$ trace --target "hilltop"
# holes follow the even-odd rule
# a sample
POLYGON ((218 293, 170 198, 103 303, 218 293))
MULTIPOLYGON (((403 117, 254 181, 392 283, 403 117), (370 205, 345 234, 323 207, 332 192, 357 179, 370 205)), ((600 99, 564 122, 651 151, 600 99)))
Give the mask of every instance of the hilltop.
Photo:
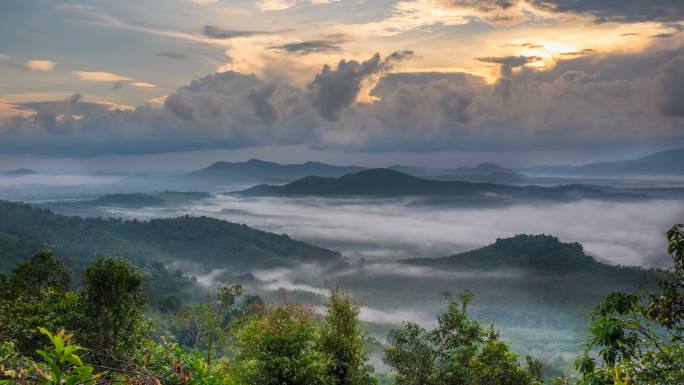
POLYGON ((5 171, 4 175, 9 176, 20 176, 37 174, 38 172, 34 170, 26 168, 20 168, 12 171, 6 172, 5 171))

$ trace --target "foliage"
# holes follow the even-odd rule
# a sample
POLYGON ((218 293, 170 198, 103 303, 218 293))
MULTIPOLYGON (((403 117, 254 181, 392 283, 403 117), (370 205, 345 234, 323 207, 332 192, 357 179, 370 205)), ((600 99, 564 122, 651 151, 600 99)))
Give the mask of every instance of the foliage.
POLYGON ((98 260, 86 269, 84 280, 85 285, 81 293, 82 317, 78 326, 79 335, 82 341, 94 351, 89 360, 98 363, 115 363, 133 355, 140 351, 149 337, 150 331, 150 326, 144 316, 143 311, 145 300, 142 289, 142 281, 143 277, 132 264, 122 259, 110 257, 98 260))
POLYGON ((73 334, 65 334, 64 329, 55 335, 43 328, 39 328, 40 332, 48 337, 52 345, 50 349, 37 351, 47 365, 48 370, 42 370, 36 367, 36 376, 42 385, 93 385, 100 376, 94 373, 93 367, 84 365, 80 357, 77 353, 84 349, 79 346, 72 343, 73 334))
POLYGON ((206 363, 208 367, 211 367, 212 354, 216 348, 226 337, 226 328, 230 320, 230 315, 229 310, 235 303, 236 298, 242 294, 243 290, 239 283, 228 287, 220 286, 218 290, 215 303, 211 304, 200 304, 184 308, 180 313, 180 317, 186 330, 192 338, 194 349, 204 348, 206 352, 206 363))
POLYGON ((35 363, 26 357, 20 355, 15 348, 14 343, 6 341, 4 342, 0 342, 0 385, 11 384, 28 384, 30 374, 29 369, 33 367, 35 363))
POLYGON ((498 332, 493 327, 485 328, 477 321, 467 315, 467 306, 472 298, 472 293, 463 293, 460 303, 447 295, 448 305, 446 312, 438 316, 437 327, 429 331, 414 323, 405 323, 402 329, 397 330, 386 350, 385 362, 396 370, 396 385, 445 385, 449 384, 468 385, 492 384, 507 385, 524 385, 541 383, 540 364, 536 361, 529 359, 532 364, 527 370, 523 369, 518 362, 518 357, 500 337, 498 332))
POLYGON ((674 261, 674 267, 665 273, 660 282, 660 289, 653 293, 614 293, 608 296, 604 302, 597 306, 592 315, 592 323, 589 330, 590 336, 584 354, 577 359, 576 366, 581 375, 580 383, 584 385, 638 385, 645 384, 671 385, 684 383, 684 238, 682 225, 675 225, 666 233, 669 244, 668 250, 674 261), (598 351, 598 361, 591 353, 598 351))
POLYGON ((69 326, 73 327, 73 321, 78 311, 78 297, 69 290, 70 275, 61 262, 53 257, 49 252, 43 251, 28 260, 17 265, 3 289, 4 293, 0 298, 0 340, 14 341, 15 346, 19 353, 27 356, 32 355, 41 344, 40 338, 36 331, 39 326, 57 330, 69 326))
POLYGON ((19 263, 15 268, 10 278, 9 285, 14 292, 31 293, 38 293, 45 290, 52 290, 60 292, 66 292, 70 287, 70 273, 61 262, 54 258, 50 251, 44 250, 31 257, 28 261, 19 263))
POLYGON ((348 293, 337 286, 331 289, 326 306, 325 317, 321 333, 320 342, 321 350, 330 357, 328 368, 328 372, 332 377, 335 384, 342 385, 365 385, 374 383, 373 369, 367 362, 367 355, 365 351, 365 343, 358 318, 360 311, 360 305, 354 301, 348 293))
POLYGON ((315 318, 312 307, 287 302, 278 306, 267 306, 262 313, 248 318, 237 332, 238 353, 234 369, 237 382, 246 385, 326 385, 333 384, 334 380, 328 373, 329 358, 317 348, 320 334, 320 327, 315 318))
POLYGON ((210 369, 203 357, 198 352, 189 352, 182 348, 180 345, 163 340, 160 344, 155 344, 148 355, 148 358, 145 364, 146 369, 157 376, 162 384, 169 385, 219 385, 230 384, 230 375, 227 370, 219 365, 215 365, 213 369, 210 369))

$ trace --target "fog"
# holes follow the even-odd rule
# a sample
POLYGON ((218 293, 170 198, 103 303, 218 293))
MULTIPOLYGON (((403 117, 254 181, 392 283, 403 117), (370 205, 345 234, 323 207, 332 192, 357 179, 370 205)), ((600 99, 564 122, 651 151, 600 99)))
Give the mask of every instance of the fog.
POLYGON ((416 206, 412 200, 351 200, 308 198, 241 198, 229 195, 218 195, 210 199, 169 212, 138 211, 129 215, 140 217, 167 216, 182 214, 205 215, 245 224, 276 233, 286 233, 292 237, 335 249, 352 258, 364 258, 369 261, 392 261, 413 257, 435 257, 448 255, 487 245, 499 237, 508 237, 522 233, 556 235, 564 242, 581 242, 588 253, 603 261, 613 264, 653 266, 669 262, 669 258, 665 253, 664 233, 668 227, 684 219, 684 202, 671 200, 655 200, 639 202, 612 202, 585 200, 580 202, 537 205, 525 204, 492 208, 462 208, 442 206, 416 206))

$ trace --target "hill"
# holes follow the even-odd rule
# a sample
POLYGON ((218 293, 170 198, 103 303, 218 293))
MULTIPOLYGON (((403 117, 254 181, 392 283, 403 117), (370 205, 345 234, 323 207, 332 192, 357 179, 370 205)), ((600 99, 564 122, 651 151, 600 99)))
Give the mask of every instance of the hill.
POLYGON ((72 258, 76 264, 82 264, 96 256, 114 255, 128 258, 135 261, 151 261, 167 263, 180 260, 199 263, 207 267, 263 268, 294 265, 304 262, 333 263, 341 260, 338 253, 291 239, 286 235, 279 235, 253 229, 247 226, 205 217, 184 217, 143 221, 127 221, 112 219, 70 217, 56 214, 46 209, 38 209, 25 204, 0 201, 0 270, 9 268, 17 262, 44 248, 52 249, 59 256, 72 258))
POLYGON ((107 194, 94 199, 71 201, 55 201, 43 203, 35 205, 37 207, 47 208, 61 213, 74 214, 84 214, 83 210, 111 207, 131 208, 158 207, 182 204, 202 199, 208 198, 212 195, 204 192, 186 192, 164 191, 155 193, 127 193, 107 194))
POLYGON ((520 171, 531 173, 562 174, 595 175, 618 175, 622 174, 645 175, 684 175, 684 148, 654 153, 637 159, 611 162, 603 162, 587 164, 578 166, 560 165, 556 166, 542 165, 521 169, 520 171))
POLYGON ((24 168, 20 168, 12 171, 6 172, 5 171, 4 175, 9 176, 21 176, 28 175, 37 174, 37 172, 31 169, 24 168))
POLYGON ((251 181, 264 182, 290 181, 312 175, 319 176, 338 176, 363 170, 363 168, 354 166, 336 166, 318 162, 308 162, 301 164, 282 164, 253 159, 247 161, 234 163, 224 162, 217 162, 203 169, 191 172, 182 177, 194 179, 212 180, 218 182, 247 182, 251 181))
POLYGON ((477 249, 446 257, 413 259, 402 261, 406 263, 440 268, 459 269, 479 269, 484 270, 507 269, 516 269, 533 270, 552 273, 566 273, 596 270, 611 267, 597 261, 592 257, 585 254, 582 245, 578 243, 561 243, 558 238, 548 235, 516 235, 515 237, 503 239, 497 239, 493 244, 477 249))
POLYGON ((531 200, 573 200, 583 198, 605 199, 638 198, 643 196, 637 194, 604 189, 589 185, 563 185, 551 187, 529 186, 516 186, 487 183, 476 183, 460 181, 445 181, 420 178, 389 169, 369 169, 337 178, 327 177, 308 177, 281 186, 271 185, 260 185, 236 193, 247 196, 328 196, 349 197, 358 196, 381 197, 428 196, 446 197, 472 203, 489 203, 531 200))

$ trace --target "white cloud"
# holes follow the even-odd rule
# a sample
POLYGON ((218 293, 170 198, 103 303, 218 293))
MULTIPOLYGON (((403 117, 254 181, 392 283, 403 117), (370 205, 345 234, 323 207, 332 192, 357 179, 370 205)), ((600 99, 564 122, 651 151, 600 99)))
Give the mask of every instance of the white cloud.
POLYGON ((155 88, 156 86, 157 85, 145 82, 139 82, 135 81, 137 82, 131 82, 130 85, 134 87, 141 88, 147 88, 145 89, 155 88))
POLYGON ((112 73, 100 71, 72 71, 72 74, 80 80, 86 81, 101 82, 108 82, 127 81, 132 80, 131 78, 119 75, 112 73))
POLYGON ((54 68, 57 63, 53 61, 49 60, 29 60, 22 65, 22 68, 33 71, 44 72, 50 71, 54 68))
POLYGON ((218 2, 220 0, 192 0, 193 3, 202 6, 207 6, 212 5, 218 2))

